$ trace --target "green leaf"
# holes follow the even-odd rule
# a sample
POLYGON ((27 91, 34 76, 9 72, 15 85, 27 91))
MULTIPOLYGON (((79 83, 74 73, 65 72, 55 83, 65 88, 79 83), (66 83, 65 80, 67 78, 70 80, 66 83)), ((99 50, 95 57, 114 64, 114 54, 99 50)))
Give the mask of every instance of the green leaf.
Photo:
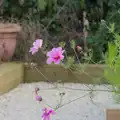
POLYGON ((39 10, 45 10, 46 4, 45 0, 37 0, 37 5, 39 10))
POLYGON ((65 46, 65 42, 60 42, 59 45, 60 47, 64 48, 65 46))
POLYGON ((108 53, 107 64, 110 66, 112 66, 114 61, 115 61, 115 60, 117 53, 117 48, 114 44, 108 43, 108 53))
POLYGON ((109 67, 105 69, 104 74, 105 78, 109 81, 109 83, 118 87, 120 87, 120 67, 118 67, 115 71, 111 68, 109 67))
POLYGON ((120 56, 116 61, 116 66, 119 67, 120 67, 120 56))
POLYGON ((113 22, 111 25, 110 23, 110 27, 109 31, 110 33, 114 33, 115 29, 115 24, 113 22))
POLYGON ((115 81, 112 81, 113 83, 114 84, 119 87, 120 87, 120 65, 119 68, 118 66, 114 72, 114 79, 113 80, 115 81))
POLYGON ((115 38, 115 42, 116 46, 120 47, 120 35, 118 34, 114 34, 115 38))
POLYGON ((74 62, 74 57, 67 57, 67 60, 65 64, 65 68, 71 68, 72 70, 75 60, 74 62))
POLYGON ((75 49, 75 44, 76 46, 75 41, 76 40, 71 40, 70 45, 71 43, 71 48, 74 49, 75 49))
POLYGON ((84 0, 80 0, 80 7, 81 9, 85 7, 84 6, 85 1, 84 0))

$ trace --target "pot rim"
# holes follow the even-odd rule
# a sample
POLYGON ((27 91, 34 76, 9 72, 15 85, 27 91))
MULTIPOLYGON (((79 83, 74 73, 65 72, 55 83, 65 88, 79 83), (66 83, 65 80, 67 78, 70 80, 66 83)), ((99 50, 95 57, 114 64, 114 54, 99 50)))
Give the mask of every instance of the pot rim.
POLYGON ((15 33, 20 32, 21 28, 20 25, 16 24, 6 24, 0 23, 0 33, 15 33))

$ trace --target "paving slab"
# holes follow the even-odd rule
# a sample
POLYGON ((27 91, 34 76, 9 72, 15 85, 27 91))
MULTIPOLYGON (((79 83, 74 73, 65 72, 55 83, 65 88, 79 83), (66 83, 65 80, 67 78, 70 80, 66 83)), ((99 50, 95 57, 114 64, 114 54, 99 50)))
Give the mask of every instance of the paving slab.
POLYGON ((79 84, 67 83, 63 85, 61 84, 60 84, 56 86, 60 88, 59 89, 50 84, 42 82, 39 83, 21 84, 18 87, 11 91, 1 96, 0 97, 0 120, 42 120, 41 116, 42 112, 42 108, 47 107, 46 103, 54 109, 59 102, 60 98, 59 94, 64 92, 65 94, 63 97, 62 104, 63 106, 56 111, 56 115, 52 116, 52 120, 106 120, 106 115, 105 110, 110 107, 115 105, 120 108, 119 105, 115 101, 113 93, 109 92, 106 91, 110 89, 110 86, 104 86, 106 85, 98 86, 94 86, 94 90, 96 89, 101 91, 97 91, 92 93, 88 90, 93 87, 92 86, 92 85, 87 86, 83 84, 79 84), (35 101, 34 92, 35 87, 40 87, 39 95, 41 95, 43 99, 43 101, 39 103, 35 101), (80 89, 82 90, 77 90, 80 89))

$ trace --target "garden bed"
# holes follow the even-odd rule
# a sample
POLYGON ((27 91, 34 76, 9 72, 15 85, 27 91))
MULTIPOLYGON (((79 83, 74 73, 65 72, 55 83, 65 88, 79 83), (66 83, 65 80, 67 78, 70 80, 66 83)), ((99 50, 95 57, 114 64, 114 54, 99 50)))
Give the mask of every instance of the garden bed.
POLYGON ((0 93, 3 93, 8 91, 14 88, 22 82, 26 83, 37 82, 43 81, 46 82, 50 81, 53 82, 64 83, 68 82, 75 83, 94 84, 101 84, 106 83, 103 77, 104 71, 104 65, 88 65, 84 70, 84 74, 83 72, 79 73, 74 71, 71 71, 59 65, 46 65, 39 67, 39 69, 34 67, 32 68, 29 66, 23 65, 23 63, 2 63, 0 67, 0 93))
MULTIPOLYGON (((84 69, 84 71, 79 72, 68 70, 70 69, 66 69, 62 66, 58 65, 45 65, 38 68, 30 68, 29 66, 25 66, 24 82, 34 82, 47 81, 46 77, 47 79, 48 77, 50 81, 55 82, 69 82, 76 83, 93 84, 101 84, 106 83, 104 77, 104 65, 96 65, 92 64, 90 65, 86 65, 84 69)), ((83 67, 82 65, 81 67, 83 67)))

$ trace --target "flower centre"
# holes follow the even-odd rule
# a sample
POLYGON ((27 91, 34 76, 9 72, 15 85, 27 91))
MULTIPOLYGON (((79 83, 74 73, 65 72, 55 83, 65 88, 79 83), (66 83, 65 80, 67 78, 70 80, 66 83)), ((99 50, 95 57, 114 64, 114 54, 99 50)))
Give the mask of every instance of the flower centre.
POLYGON ((57 56, 53 58, 56 60, 60 59, 60 56, 57 56))

